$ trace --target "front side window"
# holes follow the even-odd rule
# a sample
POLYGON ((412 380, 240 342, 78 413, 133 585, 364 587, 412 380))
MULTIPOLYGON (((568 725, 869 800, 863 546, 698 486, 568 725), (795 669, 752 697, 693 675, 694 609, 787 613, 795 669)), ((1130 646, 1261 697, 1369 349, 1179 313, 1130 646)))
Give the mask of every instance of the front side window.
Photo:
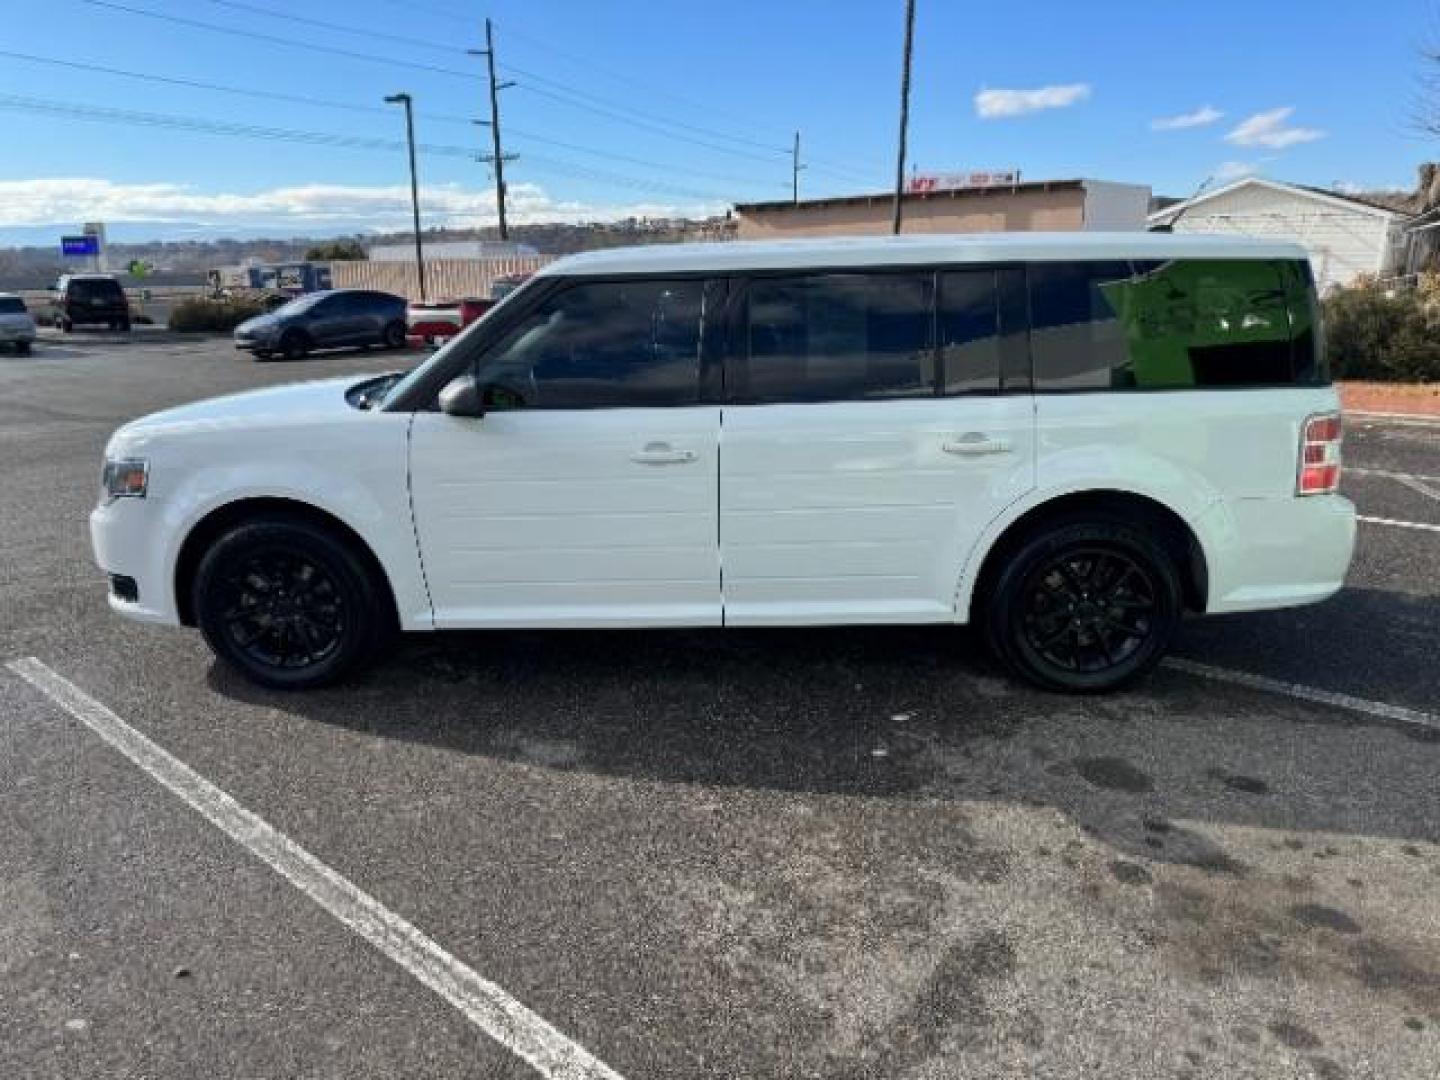
POLYGON ((25 314, 27 310, 23 301, 19 296, 0 296, 0 314, 25 314))
POLYGON ((512 408, 571 409, 688 405, 699 402, 701 321, 704 289, 703 280, 646 280, 576 284, 542 302, 479 361, 477 376, 494 391, 494 400, 512 408))
POLYGON ((748 285, 742 341, 732 369, 726 374, 731 398, 754 403, 840 401, 933 396, 937 389, 933 332, 933 275, 929 273, 838 273, 754 279, 748 285))

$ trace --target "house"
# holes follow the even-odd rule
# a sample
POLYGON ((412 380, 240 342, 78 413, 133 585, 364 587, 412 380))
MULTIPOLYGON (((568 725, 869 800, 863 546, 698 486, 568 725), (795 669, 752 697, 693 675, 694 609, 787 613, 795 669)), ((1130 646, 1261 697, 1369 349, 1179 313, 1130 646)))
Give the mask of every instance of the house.
POLYGON ((1151 228, 1173 227, 1175 231, 1230 233, 1293 240, 1308 249, 1316 279, 1322 289, 1352 284, 1358 276, 1387 277, 1410 272, 1411 224, 1420 198, 1403 193, 1354 194, 1254 177, 1249 177, 1158 210, 1149 217, 1151 228))

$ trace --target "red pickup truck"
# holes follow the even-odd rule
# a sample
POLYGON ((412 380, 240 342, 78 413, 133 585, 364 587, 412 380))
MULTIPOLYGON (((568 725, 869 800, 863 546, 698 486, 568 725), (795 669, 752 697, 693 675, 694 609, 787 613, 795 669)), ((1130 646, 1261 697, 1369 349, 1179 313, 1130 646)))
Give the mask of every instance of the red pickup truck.
POLYGON ((433 345, 441 343, 458 334, 526 281, 530 274, 502 276, 493 281, 490 298, 471 297, 455 300, 433 301, 429 302, 411 301, 407 309, 407 337, 412 345, 433 345))

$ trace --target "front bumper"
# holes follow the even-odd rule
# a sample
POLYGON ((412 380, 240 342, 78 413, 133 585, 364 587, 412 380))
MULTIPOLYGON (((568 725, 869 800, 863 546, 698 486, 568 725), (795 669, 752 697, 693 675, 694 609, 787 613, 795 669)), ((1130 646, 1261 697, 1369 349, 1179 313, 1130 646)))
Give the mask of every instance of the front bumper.
POLYGON ((178 614, 175 609, 173 584, 168 571, 164 545, 157 542, 156 533, 161 529, 162 509, 153 499, 122 498, 102 503, 93 510, 90 517, 91 542, 97 566, 111 579, 109 603, 112 610, 131 619, 148 623, 179 624, 178 614))

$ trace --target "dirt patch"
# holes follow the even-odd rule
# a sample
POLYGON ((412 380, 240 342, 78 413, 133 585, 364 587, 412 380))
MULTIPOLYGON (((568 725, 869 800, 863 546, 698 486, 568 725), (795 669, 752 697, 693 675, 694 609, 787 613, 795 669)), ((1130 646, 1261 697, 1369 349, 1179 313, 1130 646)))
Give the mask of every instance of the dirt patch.
POLYGON ((1348 411, 1407 413, 1430 416, 1440 416, 1440 384, 1406 384, 1363 382, 1340 382, 1339 387, 1343 410, 1348 411))
POLYGON ((1152 792, 1155 786, 1152 778, 1124 759, 1111 757, 1077 758, 1073 763, 1080 776, 1093 786, 1133 794, 1152 792))

